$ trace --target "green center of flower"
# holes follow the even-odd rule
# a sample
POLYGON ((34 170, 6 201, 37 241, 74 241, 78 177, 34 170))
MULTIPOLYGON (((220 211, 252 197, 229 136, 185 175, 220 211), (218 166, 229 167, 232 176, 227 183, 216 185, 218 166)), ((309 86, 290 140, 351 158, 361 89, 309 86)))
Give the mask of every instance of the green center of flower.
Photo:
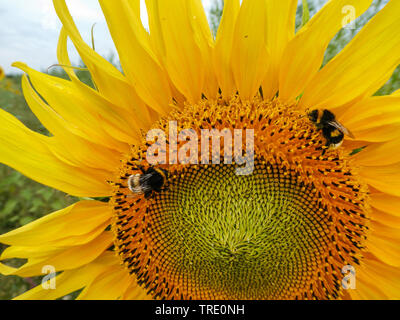
POLYGON ((170 182, 169 190, 155 197, 149 206, 148 219, 148 234, 153 244, 153 255, 158 257, 157 265, 172 276, 171 280, 182 287, 189 287, 194 297, 197 292, 202 292, 202 298, 213 299, 225 298, 234 299, 259 299, 284 297, 289 288, 303 287, 312 277, 315 270, 315 262, 321 260, 319 249, 328 241, 329 219, 327 215, 319 214, 319 208, 311 185, 305 186, 298 183, 295 174, 267 164, 258 163, 252 175, 239 177, 235 173, 235 166, 219 165, 197 168, 190 167, 170 182))

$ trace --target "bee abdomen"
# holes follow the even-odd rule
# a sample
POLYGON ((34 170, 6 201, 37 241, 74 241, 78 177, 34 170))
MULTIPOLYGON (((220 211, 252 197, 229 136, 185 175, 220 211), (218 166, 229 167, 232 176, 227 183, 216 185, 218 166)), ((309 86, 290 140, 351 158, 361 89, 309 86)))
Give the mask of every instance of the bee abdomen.
POLYGON ((341 131, 334 127, 330 125, 326 125, 323 129, 323 134, 325 138, 327 141, 326 145, 331 147, 335 148, 339 147, 342 143, 344 138, 344 134, 341 131))

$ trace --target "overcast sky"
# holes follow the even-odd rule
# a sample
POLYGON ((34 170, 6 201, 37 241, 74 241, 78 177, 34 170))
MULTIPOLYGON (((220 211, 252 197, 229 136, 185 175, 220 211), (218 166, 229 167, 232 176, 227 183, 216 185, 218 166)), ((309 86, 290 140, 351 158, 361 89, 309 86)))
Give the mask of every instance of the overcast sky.
MULTIPOLYGON (((51 65, 57 62, 56 51, 59 33, 61 25, 56 14, 51 0, 0 0, 0 65, 5 69, 6 73, 15 73, 20 71, 10 66, 12 62, 21 61, 38 70, 45 70, 51 65)), ((106 23, 97 0, 66 0, 72 15, 83 37, 87 43, 91 43, 91 27, 95 22, 95 39, 96 51, 102 55, 107 56, 116 51, 107 29, 106 23)), ((77 63, 79 59, 72 45, 69 45, 70 56, 73 63, 77 63)), ((212 0, 203 0, 204 6, 207 12, 212 4, 212 0)), ((142 20, 146 27, 147 19, 145 12, 142 12, 142 20)))

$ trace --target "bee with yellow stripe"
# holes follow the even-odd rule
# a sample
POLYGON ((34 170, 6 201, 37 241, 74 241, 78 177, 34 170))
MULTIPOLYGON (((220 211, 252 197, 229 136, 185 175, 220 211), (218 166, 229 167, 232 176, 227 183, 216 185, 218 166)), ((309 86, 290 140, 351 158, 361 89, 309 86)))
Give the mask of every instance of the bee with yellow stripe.
POLYGON ((308 113, 308 117, 310 121, 314 123, 318 130, 322 130, 323 135, 326 140, 326 145, 328 148, 335 149, 339 147, 342 143, 345 135, 346 135, 354 139, 354 135, 350 131, 337 121, 335 115, 331 111, 324 109, 315 109, 308 113))
POLYGON ((145 198, 149 198, 153 192, 160 192, 165 184, 168 178, 168 171, 160 168, 150 167, 146 170, 143 167, 139 166, 139 168, 142 172, 142 174, 137 174, 129 176, 128 181, 128 187, 132 193, 139 195, 140 194, 144 194, 145 198))

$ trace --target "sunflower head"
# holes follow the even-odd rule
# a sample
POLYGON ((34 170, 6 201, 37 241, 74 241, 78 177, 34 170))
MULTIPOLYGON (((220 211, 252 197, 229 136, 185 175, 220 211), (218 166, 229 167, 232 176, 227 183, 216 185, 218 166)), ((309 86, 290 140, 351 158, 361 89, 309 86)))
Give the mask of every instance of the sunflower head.
POLYGON ((5 73, 2 67, 0 65, 0 81, 4 79, 5 75, 5 73))
MULTIPOLYGON (((190 128, 198 128, 196 136, 201 136, 201 130, 233 131, 237 128, 254 128, 254 169, 249 175, 236 175, 236 165, 224 163, 224 156, 220 156, 219 164, 182 164, 168 165, 169 176, 167 188, 149 199, 133 197, 126 178, 138 172, 138 164, 143 165, 150 143, 143 140, 143 146, 134 148, 124 164, 116 182, 112 199, 115 215, 113 230, 116 235, 116 249, 128 271, 136 275, 140 283, 155 297, 194 299, 274 299, 336 298, 341 295, 340 274, 343 266, 360 263, 369 224, 368 188, 360 179, 349 156, 341 150, 326 150, 321 132, 292 105, 280 103, 277 99, 265 101, 260 98, 245 102, 235 97, 231 99, 205 100, 197 105, 191 105, 158 122, 155 127, 170 130, 171 118, 178 123, 177 132, 190 128)), ((172 142, 171 137, 163 144, 158 145, 171 147, 172 142)), ((177 144, 177 151, 184 147, 186 141, 177 144)), ((161 147, 159 154, 172 154, 161 147)), ((202 141, 194 148, 201 150, 202 141)))

